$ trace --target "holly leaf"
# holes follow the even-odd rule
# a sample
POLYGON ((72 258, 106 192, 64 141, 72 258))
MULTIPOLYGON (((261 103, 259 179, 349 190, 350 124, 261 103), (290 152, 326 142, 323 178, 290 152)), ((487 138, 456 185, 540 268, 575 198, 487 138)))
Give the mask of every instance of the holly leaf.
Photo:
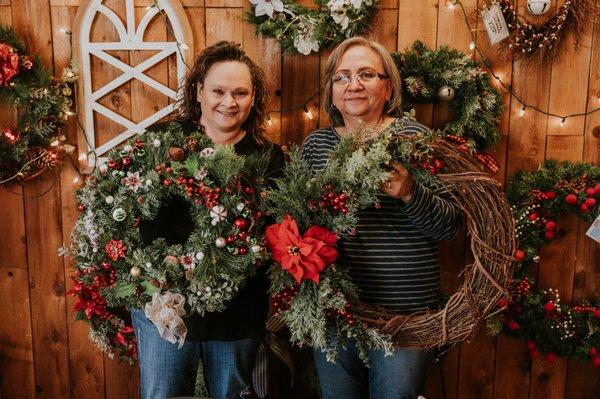
POLYGON ((153 285, 148 281, 144 281, 140 284, 143 288, 145 293, 149 295, 160 292, 160 288, 153 285))
POLYGON ((113 289, 113 294, 116 299, 125 298, 129 296, 134 294, 135 289, 133 285, 128 284, 124 284, 122 285, 116 285, 113 289))

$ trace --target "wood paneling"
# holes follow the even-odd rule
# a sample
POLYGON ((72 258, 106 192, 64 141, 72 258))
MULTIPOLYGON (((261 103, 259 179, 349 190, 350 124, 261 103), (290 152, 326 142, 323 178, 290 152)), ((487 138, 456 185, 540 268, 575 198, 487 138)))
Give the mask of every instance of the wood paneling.
MULTIPOLYGON (((28 184, 0 189, 0 299, 8 311, 0 326, 0 398, 139 398, 137 369, 107 358, 88 342, 88 325, 72 319, 73 300, 64 293, 70 288, 71 260, 57 257, 57 249, 65 242, 78 215, 74 190, 82 180, 68 161, 57 172, 48 173, 28 184)), ((429 398, 587 398, 600 396, 600 370, 587 363, 561 360, 552 365, 542 359, 530 361, 523 342, 502 336, 493 340, 482 330, 468 342, 451 349, 429 368, 425 396, 429 398)), ((193 30, 195 54, 220 39, 240 42, 247 53, 265 70, 270 92, 268 111, 298 107, 322 88, 322 78, 329 51, 307 57, 283 55, 275 40, 255 35, 253 27, 242 20, 250 5, 246 0, 181 0, 193 30)), ((577 49, 570 39, 565 55, 554 64, 536 68, 502 57, 488 42, 484 29, 472 22, 478 45, 496 73, 527 103, 558 114, 583 112, 600 106, 600 42, 598 30, 587 32, 577 49)), ((600 111, 585 117, 569 118, 561 128, 559 119, 527 109, 523 118, 518 115, 522 105, 504 90, 505 111, 500 124, 501 139, 497 147, 491 149, 503 167, 495 177, 502 183, 518 169, 534 170, 545 158, 588 161, 597 164, 600 160, 600 111)), ((459 7, 448 7, 447 0, 382 0, 369 37, 382 43, 389 51, 403 50, 419 39, 432 48, 448 45, 468 53, 471 37, 459 7)), ((600 257, 598 244, 584 236, 589 225, 567 216, 559 224, 569 232, 544 248, 537 274, 541 286, 560 289, 563 303, 583 298, 600 292, 600 257)), ((45 64, 60 73, 70 58, 69 38, 58 29, 71 29, 80 0, 0 0, 0 24, 13 26, 45 64)), ((310 117, 302 109, 271 113, 267 133, 272 142, 299 144, 315 127, 329 124, 321 106, 322 92, 309 103, 310 117)), ((127 82, 104 99, 106 106, 135 121, 165 104, 166 99, 138 82, 127 82)), ((440 245, 444 285, 451 288, 460 281, 459 273, 471 255, 451 249, 464 248, 467 238, 463 232, 453 241, 440 245)), ((417 118, 428 126, 442 126, 450 116, 445 106, 418 106, 417 118)), ((172 60, 150 69, 147 74, 173 88, 177 83, 172 60)), ((97 59, 92 66, 99 82, 113 79, 121 74, 97 59)), ((102 143, 121 128, 99 117, 97 136, 102 143)), ((97 20, 94 37, 108 39, 116 34, 105 18, 97 20)), ((163 22, 157 18, 148 32, 148 40, 164 39, 168 34, 163 22)), ((143 53, 112 52, 126 62, 136 63, 145 57, 143 53)), ((0 110, 0 125, 12 123, 16 113, 7 106, 0 110)), ((77 128, 73 119, 64 130, 69 142, 76 142, 77 128)), ((542 23, 548 15, 535 19, 524 10, 525 0, 517 0, 519 12, 529 20, 542 23)), ((314 397, 310 388, 295 387, 294 397, 314 397)), ((111 8, 123 14, 123 0, 107 0, 111 8)), ((484 0, 463 0, 469 14, 484 0)), ((135 0, 138 14, 154 0, 135 0)), ((282 382, 270 384, 280 388, 287 384, 287 375, 281 368, 282 382)), ((302 0, 297 3, 315 8, 312 0, 302 0)), ((554 1, 550 15, 564 1, 554 1)))

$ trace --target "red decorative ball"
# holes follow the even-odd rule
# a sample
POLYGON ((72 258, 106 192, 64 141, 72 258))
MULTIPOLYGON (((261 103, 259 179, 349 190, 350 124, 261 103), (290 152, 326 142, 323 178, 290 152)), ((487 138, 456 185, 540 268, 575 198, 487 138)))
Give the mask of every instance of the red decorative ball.
POLYGON ((598 353, 596 348, 591 346, 588 352, 589 356, 593 358, 596 357, 598 357, 598 353))
POLYGON ((587 198, 585 202, 586 205, 590 208, 594 207, 596 204, 597 203, 595 199, 593 198, 587 198))
POLYGON ((236 236, 242 241, 246 241, 248 238, 248 233, 246 231, 242 231, 236 236))
POLYGON ((164 178, 163 183, 166 186, 170 186, 172 184, 172 180, 170 179, 165 179, 164 178))
POLYGON ((600 195, 600 183, 599 183, 597 184, 596 184, 595 188, 594 186, 595 194, 596 196, 600 195))
POLYGON ((516 250, 514 257, 517 261, 521 262, 526 259, 525 258, 526 256, 524 251, 520 250, 516 250))
POLYGON ((552 312, 553 312, 556 310, 556 306, 555 305, 552 301, 548 301, 544 306, 544 310, 549 313, 552 312))
POLYGON ((123 157, 121 161, 121 162, 124 166, 128 166, 132 164, 132 162, 133 162, 131 157, 123 157))
POLYGON ((528 340, 526 344, 528 349, 528 350, 532 351, 536 349, 536 345, 535 344, 532 340, 528 340))
POLYGON ((226 239, 227 244, 234 244, 237 239, 236 235, 230 234, 232 235, 228 235, 226 239))
POLYGON ((556 193, 553 191, 549 191, 545 193, 545 196, 546 200, 554 200, 556 197, 556 193))
POLYGON ((538 217, 537 213, 534 212, 529 215, 529 220, 531 221, 535 221, 539 218, 538 217))
POLYGON ((248 248, 246 247, 238 247, 238 254, 241 255, 246 255, 248 252, 248 248))
POLYGON ((508 323, 507 325, 509 329, 515 331, 513 330, 517 330, 521 327, 520 326, 516 321, 511 319, 508 323))
POLYGON ((9 128, 4 128, 2 132, 2 134, 4 138, 9 144, 13 144, 17 142, 18 141, 20 137, 19 133, 9 128))
POLYGON ((579 208, 581 212, 585 213, 589 211, 589 208, 587 204, 586 203, 582 203, 579 208))
POLYGON ((546 360, 550 363, 555 363, 559 357, 554 353, 551 352, 546 355, 546 360))
POLYGON ((249 225, 250 224, 248 219, 241 217, 239 217, 235 219, 234 222, 235 227, 241 231, 244 231, 248 229, 249 225))
POLYGON ((600 309, 595 309, 593 313, 594 317, 599 318, 600 318, 600 309))
POLYGON ((500 298, 497 303, 497 306, 500 308, 505 308, 508 304, 508 300, 505 298, 500 298))
POLYGON ((565 198, 565 202, 570 205, 576 205, 578 200, 576 195, 574 194, 568 194, 565 198))
POLYGON ((108 167, 111 169, 116 169, 118 166, 117 162, 114 160, 110 160, 108 163, 108 167))
POLYGON ((554 230, 556 227, 556 223, 554 221, 550 220, 546 222, 545 226, 546 230, 554 230))
POLYGON ((79 204, 78 206, 78 210, 82 212, 85 211, 86 208, 84 204, 79 204))
POLYGON ((592 364, 597 367, 600 367, 600 357, 596 357, 592 359, 592 364))
POLYGON ((555 233, 554 230, 546 230, 545 233, 545 238, 549 240, 551 240, 555 237, 555 233))
POLYGON ((594 188, 592 187, 590 187, 586 189, 586 196, 591 197, 595 196, 596 194, 596 192, 594 188))

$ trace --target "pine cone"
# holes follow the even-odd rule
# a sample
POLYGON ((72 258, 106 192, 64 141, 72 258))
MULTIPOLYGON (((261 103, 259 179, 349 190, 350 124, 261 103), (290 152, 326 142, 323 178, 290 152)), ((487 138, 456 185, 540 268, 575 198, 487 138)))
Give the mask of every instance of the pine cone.
POLYGON ((187 281, 191 281, 193 279, 194 275, 194 270, 190 269, 187 269, 185 272, 185 277, 187 281))
POLYGON ((198 144, 199 144, 197 139, 190 137, 186 139, 186 145, 189 150, 193 152, 197 151, 198 149, 198 144))
POLYGON ((32 161, 33 168, 40 170, 42 169, 51 168, 58 166, 60 162, 60 155, 58 151, 54 150, 49 150, 45 148, 41 147, 32 147, 26 152, 25 157, 26 162, 32 161))

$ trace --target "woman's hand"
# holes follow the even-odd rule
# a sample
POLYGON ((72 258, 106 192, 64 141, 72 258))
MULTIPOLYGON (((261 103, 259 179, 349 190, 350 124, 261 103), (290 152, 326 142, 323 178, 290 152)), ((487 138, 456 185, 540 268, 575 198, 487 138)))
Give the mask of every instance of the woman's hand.
POLYGON ((407 169, 399 163, 393 160, 390 165, 394 170, 391 174, 390 178, 382 184, 382 190, 391 197, 398 199, 400 199, 406 203, 410 202, 413 193, 414 179, 407 169))

